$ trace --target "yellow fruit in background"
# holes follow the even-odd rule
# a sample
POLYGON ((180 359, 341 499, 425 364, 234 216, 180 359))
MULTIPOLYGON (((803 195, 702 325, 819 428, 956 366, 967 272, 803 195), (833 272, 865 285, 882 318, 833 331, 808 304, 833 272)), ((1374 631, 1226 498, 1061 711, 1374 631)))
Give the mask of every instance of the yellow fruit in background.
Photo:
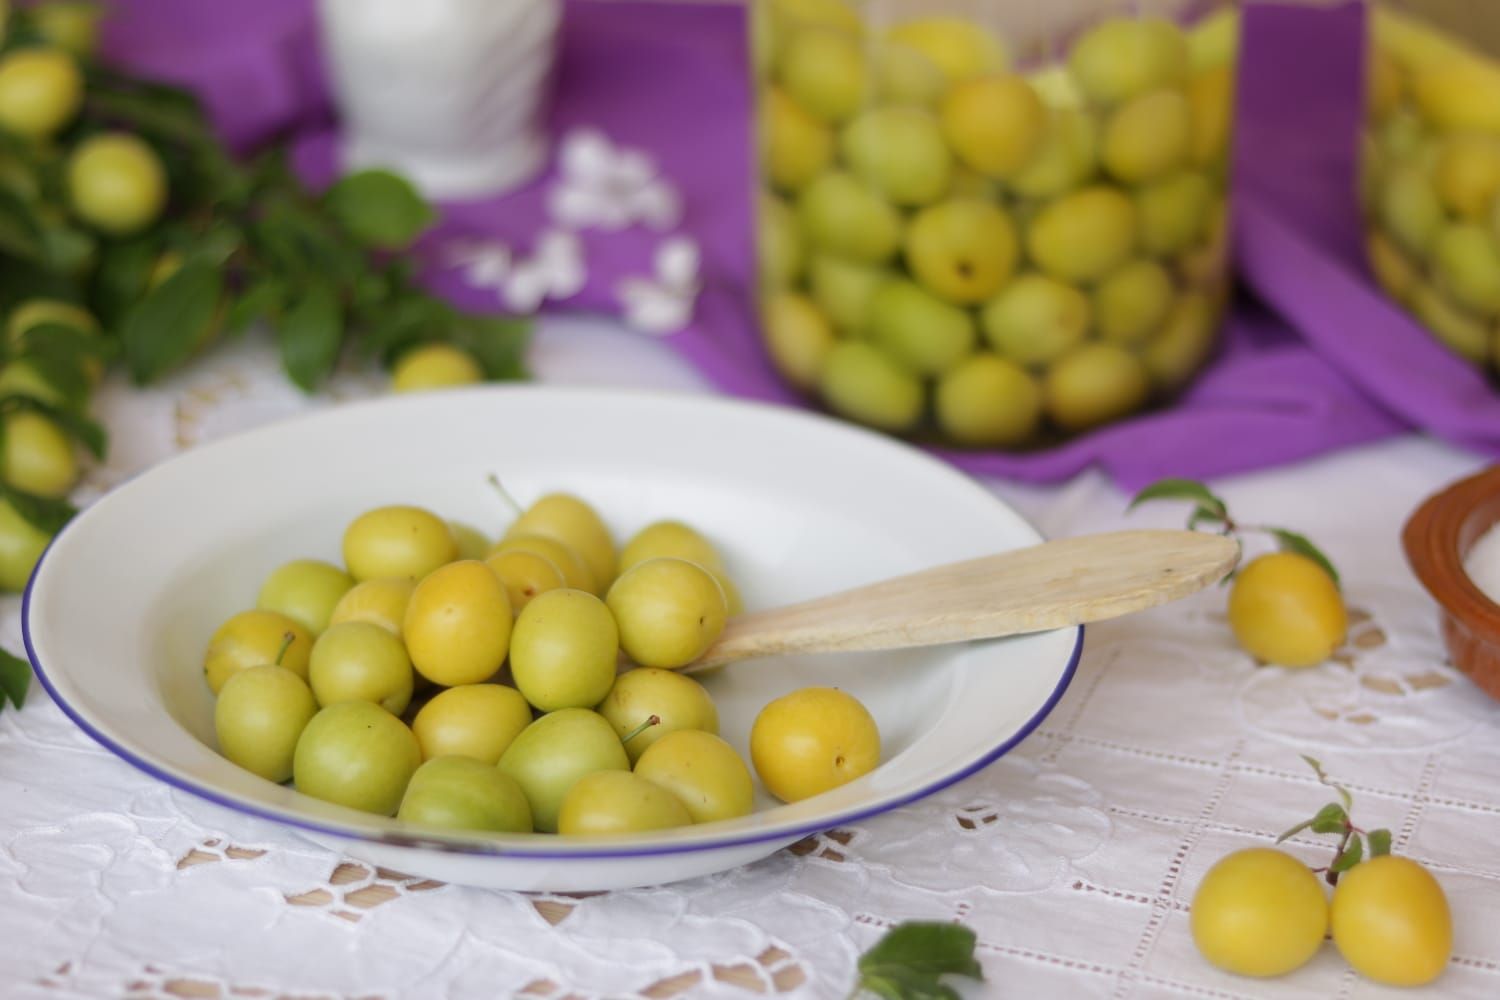
POLYGON ((1082 111, 1062 110, 1053 112, 1041 141, 1024 168, 1008 179, 1007 186, 1022 197, 1037 199, 1056 197, 1083 184, 1093 176, 1097 166, 1098 135, 1094 119, 1082 111))
POLYGON ((483 370, 475 359, 467 352, 450 344, 430 343, 412 349, 403 354, 392 371, 391 389, 398 393, 413 392, 479 383, 483 381, 483 370))
POLYGON ((1027 272, 1013 279, 981 311, 981 323, 988 342, 1000 354, 1021 365, 1031 367, 1045 366, 1081 342, 1086 336, 1093 320, 1093 312, 1088 296, 1075 287, 1034 272, 1027 272))
POLYGON ((1341 875, 1333 896, 1331 911, 1331 932, 1338 951, 1361 975, 1380 983, 1397 986, 1421 986, 1433 981, 1446 969, 1452 950, 1452 918, 1444 892, 1428 869, 1406 857, 1383 855, 1363 861, 1341 875))
POLYGON ((75 59, 61 48, 32 47, 19 49, 0 57, 0 128, 24 139, 41 139, 53 135, 76 115, 83 99, 84 81, 75 59))
POLYGON ((166 204, 168 196, 166 172, 158 156, 149 144, 134 135, 126 133, 100 133, 83 140, 73 151, 67 163, 66 178, 69 199, 76 215, 95 229, 113 236, 125 236, 143 229, 158 218, 166 204))
POLYGON ((926 290, 949 302, 962 305, 979 304, 994 295, 1011 278, 1019 257, 1018 239, 1009 215, 996 203, 976 198, 955 198, 924 208, 912 218, 905 237, 904 256, 909 269, 926 290))
POLYGON ((1090 283, 1100 279, 1124 263, 1134 252, 1137 234, 1137 212, 1130 198, 1113 187, 1093 186, 1071 193, 1048 204, 1031 221, 1027 231, 1026 246, 1031 258, 1047 274, 1067 283, 1090 283))
POLYGON ((1433 185, 1442 204, 1452 213, 1471 220, 1484 219, 1500 187, 1500 136, 1476 134, 1461 134, 1448 137, 1439 146, 1432 173, 1433 185))
POLYGON ((826 357, 838 339, 826 317, 806 296, 791 292, 783 292, 768 299, 763 308, 762 319, 767 349, 777 370, 789 383, 806 392, 816 388, 826 357))
POLYGON ((915 283, 904 279, 892 279, 875 292, 870 304, 869 339, 906 368, 922 375, 937 376, 950 369, 972 351, 976 338, 975 324, 969 312, 935 297, 915 283))
POLYGON ((1426 66, 1415 72, 1412 81, 1412 93, 1418 108, 1431 126, 1442 131, 1470 130, 1500 135, 1500 66, 1470 56, 1466 58, 1426 66))
POLYGON ((1026 166, 1042 140, 1048 121, 1046 108, 1026 80, 1014 74, 998 74, 966 80, 954 85, 942 100, 940 113, 944 135, 960 161, 987 176, 1001 178, 1012 176, 1026 166))
POLYGON ((42 414, 26 410, 18 410, 3 417, 4 447, 0 454, 0 473, 6 484, 24 492, 50 498, 64 497, 77 482, 79 471, 73 440, 57 423, 42 414))
POLYGON ((1415 266, 1381 231, 1372 228, 1366 232, 1366 244, 1367 258, 1374 275, 1382 287, 1394 300, 1403 305, 1410 303, 1419 276, 1415 266))
POLYGON ((1172 392, 1182 387, 1209 357, 1216 343, 1216 331, 1223 304, 1212 296, 1202 292, 1192 291, 1181 295, 1171 309, 1164 323, 1146 342, 1141 358, 1153 387, 1161 391, 1172 392))
POLYGON ((758 273, 763 292, 778 289, 797 280, 802 270, 804 257, 795 213, 783 200, 763 192, 760 196, 757 237, 758 273))
POLYGON ((1370 45, 1366 51, 1366 113, 1379 120, 1395 110, 1402 100, 1404 87, 1403 72, 1397 61, 1384 49, 1378 45, 1370 45))
POLYGON ((1417 280, 1412 288, 1410 307, 1418 319, 1446 346, 1455 353, 1476 364, 1485 364, 1489 353, 1491 331, 1485 323, 1453 304, 1446 295, 1428 282, 1417 280))
POLYGON ((1060 358, 1049 369, 1044 378, 1045 409, 1052 421, 1066 431, 1079 432, 1116 420, 1140 409, 1149 398, 1150 384, 1145 366, 1136 355, 1114 344, 1094 342, 1084 344, 1060 358))
POLYGON ((1159 17, 1107 19, 1084 34, 1073 47, 1068 60, 1070 70, 1089 100, 1102 105, 1116 104, 1161 87, 1177 85, 1185 78, 1189 63, 1188 45, 1179 27, 1172 21, 1159 17))
POLYGON ((1138 258, 1108 276, 1093 292, 1093 310, 1099 335, 1102 339, 1132 345, 1150 336, 1165 320, 1172 307, 1174 290, 1171 277, 1158 262, 1138 258))
POLYGON ((1235 638, 1243 649, 1262 661, 1288 667, 1309 667, 1326 661, 1342 641, 1347 631, 1347 613, 1336 583, 1324 568, 1309 557, 1293 552, 1276 552, 1255 558, 1238 571, 1231 588, 1227 612, 1235 638))
POLYGON ((107 9, 102 4, 88 0, 73 2, 66 0, 48 0, 48 2, 31 5, 27 11, 32 23, 43 38, 79 58, 86 58, 92 55, 96 47, 99 21, 107 9))
POLYGON ((861 336, 867 325, 869 302, 874 293, 890 276, 890 272, 881 268, 867 266, 826 254, 817 254, 812 257, 808 267, 809 293, 823 314, 843 335, 861 336))
POLYGON ((1236 7, 1229 6, 1218 9, 1192 26, 1187 33, 1190 63, 1193 70, 1199 72, 1227 65, 1234 60, 1239 48, 1240 24, 1239 12, 1236 7))
POLYGON ((750 752, 754 769, 769 792, 784 802, 795 802, 836 788, 873 771, 880 761, 880 739, 877 724, 865 706, 850 694, 835 688, 807 687, 778 698, 763 707, 753 723, 750 736, 750 752))
POLYGON ((834 139, 828 127, 811 115, 783 91, 774 86, 763 90, 759 105, 759 136, 762 170, 773 186, 784 191, 795 192, 826 170, 832 159, 834 151, 834 139))
POLYGON ((328 620, 328 625, 350 622, 365 622, 378 625, 400 638, 406 608, 416 583, 408 578, 367 579, 346 591, 334 606, 328 620))
POLYGON ((844 160, 855 174, 893 203, 903 206, 927 205, 948 191, 953 164, 937 118, 926 109, 907 107, 882 107, 865 111, 846 126, 841 136, 840 149, 844 160))
POLYGON ((1487 227, 1474 223, 1452 223, 1442 227, 1433 239, 1430 264, 1438 283, 1459 305, 1485 317, 1492 317, 1500 313, 1500 254, 1491 238, 1487 227))
POLYGON ((773 24, 777 30, 788 30, 802 26, 818 26, 838 29, 856 34, 863 30, 863 24, 857 10, 843 0, 765 0, 773 24))
POLYGON ((780 46, 776 67, 777 80, 789 95, 805 110, 825 122, 836 124, 847 120, 866 105, 872 88, 862 41, 842 31, 818 28, 805 28, 789 35, 780 46))
POLYGON ((516 689, 504 685, 479 683, 448 688, 438 693, 419 710, 412 721, 411 728, 421 748, 423 760, 449 755, 465 756, 494 765, 514 739, 532 720, 532 709, 516 689))
POLYGON ((989 447, 1006 447, 1026 443, 1035 433, 1042 417, 1042 390, 1034 378, 1016 363, 987 352, 979 352, 961 361, 940 379, 935 394, 935 408, 938 425, 950 437, 961 444, 989 447))
POLYGON ((916 424, 922 415, 924 392, 921 381, 878 348, 861 341, 841 341, 830 351, 825 361, 819 388, 822 397, 832 411, 866 425, 890 431, 908 430, 916 424))
POLYGON ((552 537, 519 532, 510 533, 493 547, 486 560, 507 583, 523 580, 528 584, 522 590, 536 590, 528 598, 553 587, 551 583, 554 575, 547 571, 547 567, 561 574, 565 586, 594 593, 601 589, 595 576, 587 564, 572 546, 552 537), (500 558, 516 550, 542 557, 547 566, 541 566, 532 561, 511 561, 500 558))
POLYGON ((902 219, 896 209, 868 184, 843 171, 830 171, 809 183, 799 196, 797 210, 803 236, 814 246, 835 255, 864 264, 879 264, 893 255, 901 242, 902 219))
POLYGON ((875 62, 878 96, 882 102, 895 105, 932 105, 941 97, 948 84, 947 77, 940 67, 922 52, 908 45, 895 41, 885 41, 876 49, 875 62))
POLYGON ((1200 240, 1214 215, 1214 185, 1201 173, 1183 169, 1138 188, 1134 199, 1141 247, 1146 253, 1157 256, 1171 256, 1184 252, 1200 240))
POLYGON ((517 548, 492 553, 484 560, 505 586, 513 614, 518 615, 535 598, 541 594, 567 586, 567 576, 552 560, 540 552, 517 548))
POLYGON ((1105 127, 1101 151, 1101 160, 1107 172, 1125 183, 1134 184, 1156 179, 1184 163, 1188 156, 1191 138, 1191 109, 1188 99, 1176 90, 1158 90, 1135 98, 1119 106, 1109 118, 1105 127))
POLYGON ((942 71, 950 81, 961 81, 973 76, 1006 70, 1009 61, 1004 48, 998 39, 972 20, 956 17, 928 17, 897 24, 888 31, 887 38, 921 53, 942 71))
POLYGON ((536 500, 506 531, 507 537, 529 534, 551 538, 571 548, 585 563, 596 588, 603 590, 615 576, 617 557, 612 536, 600 517, 590 504, 575 495, 560 492, 545 495, 536 500))
POLYGON ((1416 166, 1397 165, 1387 172, 1377 200, 1377 217, 1383 226, 1403 249, 1420 257, 1426 254, 1433 238, 1443 224, 1444 214, 1441 204, 1424 171, 1416 166))
POLYGON ((1233 67, 1225 65, 1206 70, 1195 75, 1189 80, 1186 91, 1190 112, 1190 159, 1196 166, 1204 167, 1220 162, 1227 156, 1232 124, 1235 80, 1233 67))
POLYGON ((1191 937, 1201 954, 1220 969, 1242 976, 1269 977, 1284 975, 1306 964, 1322 945, 1329 922, 1329 906, 1317 876, 1302 862, 1276 848, 1249 848, 1233 852, 1218 861, 1204 877, 1194 894, 1190 914, 1191 937))

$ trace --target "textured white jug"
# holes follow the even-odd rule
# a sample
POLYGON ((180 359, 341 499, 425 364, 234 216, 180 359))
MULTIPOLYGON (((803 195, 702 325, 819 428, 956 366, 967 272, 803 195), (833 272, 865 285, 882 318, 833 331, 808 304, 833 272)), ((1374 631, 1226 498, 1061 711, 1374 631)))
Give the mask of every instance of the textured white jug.
POLYGON ((426 196, 444 199, 474 198, 496 193, 524 183, 540 170, 546 159, 545 105, 553 74, 561 1, 553 0, 319 0, 323 43, 341 118, 343 159, 345 168, 386 167, 406 175, 426 196))

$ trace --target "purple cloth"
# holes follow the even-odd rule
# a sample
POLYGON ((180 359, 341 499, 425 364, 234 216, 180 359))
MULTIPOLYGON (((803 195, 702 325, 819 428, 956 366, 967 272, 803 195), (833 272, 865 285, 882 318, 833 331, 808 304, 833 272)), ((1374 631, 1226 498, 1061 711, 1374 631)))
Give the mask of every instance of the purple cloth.
MULTIPOLYGON (((1210 477, 1288 462, 1416 427, 1500 455, 1500 400, 1473 369, 1450 356, 1372 287, 1360 257, 1352 168, 1361 101, 1362 7, 1353 2, 1332 9, 1256 4, 1245 9, 1236 162, 1235 233, 1248 293, 1237 298, 1217 357, 1178 403, 1043 450, 1021 453, 936 451, 971 472, 1053 482, 1097 464, 1128 489, 1165 474, 1210 477)), ((552 124, 555 135, 580 124, 598 127, 615 143, 647 150, 685 197, 684 231, 700 243, 704 284, 690 328, 665 339, 727 393, 804 406, 776 377, 758 340, 752 302, 750 95, 741 10, 733 7, 571 0, 564 23, 552 124)), ((336 172, 335 142, 317 53, 315 16, 308 0, 119 0, 106 51, 127 65, 198 89, 225 137, 240 149, 282 134, 296 136, 297 163, 311 182, 325 181, 336 172)), ((441 223, 422 243, 430 249, 458 235, 491 238, 525 249, 545 223, 545 178, 503 197, 446 207, 441 223)), ((618 313, 614 287, 622 277, 647 274, 661 234, 634 230, 582 233, 590 273, 585 289, 556 308, 618 313)), ((494 292, 469 286, 458 271, 433 266, 432 287, 467 308, 497 309, 494 292)))

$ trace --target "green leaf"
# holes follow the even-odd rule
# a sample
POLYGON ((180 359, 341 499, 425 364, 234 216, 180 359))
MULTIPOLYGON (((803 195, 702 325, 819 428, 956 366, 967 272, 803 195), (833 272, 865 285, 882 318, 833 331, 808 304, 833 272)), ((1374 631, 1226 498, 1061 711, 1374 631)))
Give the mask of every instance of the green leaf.
POLYGON ((1313 832, 1323 834, 1341 832, 1345 829, 1348 823, 1348 815, 1346 809, 1338 803, 1328 803, 1313 818, 1309 824, 1313 832))
POLYGON ((0 498, 9 503, 22 518, 39 531, 51 536, 61 530, 76 514, 76 509, 67 500, 41 497, 19 490, 0 481, 0 498))
POLYGON ((1369 831, 1366 835, 1369 847, 1369 853, 1371 857, 1387 855, 1391 852, 1392 840, 1392 833, 1387 829, 1382 828, 1369 831))
POLYGON ((1224 502, 1216 496, 1204 485, 1194 480, 1179 478, 1164 478, 1147 486, 1137 493, 1126 509, 1132 510, 1141 503, 1151 500, 1191 500, 1197 505, 1193 516, 1201 519, 1205 517, 1222 521, 1227 518, 1227 508, 1224 502))
POLYGON ((97 251, 97 240, 87 232, 65 225, 48 225, 41 228, 41 257, 46 266, 54 270, 72 274, 82 272, 92 263, 97 251))
POLYGON ((1312 827, 1314 820, 1308 819, 1281 833, 1276 839, 1276 843, 1282 843, 1294 836, 1312 827))
POLYGON ((225 327, 227 333, 239 333, 258 320, 272 320, 284 305, 287 293, 284 282, 276 278, 267 276, 250 285, 232 301, 226 314, 225 327))
POLYGON ((1358 864, 1363 858, 1363 845, 1359 837, 1353 837, 1347 846, 1338 856, 1330 866, 1330 872, 1339 873, 1346 871, 1358 864))
POLYGON ((401 249, 410 244, 434 219, 435 213, 408 181, 396 174, 386 170, 367 170, 346 175, 325 192, 323 201, 333 216, 355 239, 368 246, 383 249, 401 249))
POLYGON ((1279 546, 1282 550, 1299 554, 1316 562, 1325 570, 1337 585, 1341 583, 1339 575, 1330 560, 1305 536, 1289 530, 1277 528, 1268 528, 1267 531, 1277 539, 1279 546))
POLYGON ((900 924, 888 932, 858 960, 860 979, 858 986, 894 1000, 921 1000, 956 997, 954 991, 940 981, 940 975, 951 974, 983 980, 982 968, 973 955, 977 936, 968 927, 954 923, 912 921, 900 924))
POLYGON ((1320 783, 1335 790, 1339 796, 1345 810, 1352 809, 1352 797, 1347 789, 1331 780, 1318 760, 1307 755, 1303 754, 1302 759, 1312 768, 1320 783))
POLYGON ((17 356, 57 353, 68 356, 86 356, 103 360, 111 359, 116 349, 114 343, 94 331, 61 321, 49 320, 31 325, 23 332, 14 345, 17 356))
POLYGON ((121 325, 121 337, 126 363, 137 384, 148 384, 189 358, 212 328, 223 286, 223 277, 220 269, 203 260, 189 260, 167 279, 146 294, 125 316, 121 325))
POLYGON ((284 367, 294 382, 305 391, 310 392, 331 372, 336 362, 343 335, 343 318, 340 306, 333 292, 323 285, 313 285, 283 315, 276 331, 284 367))
POLYGON ((30 205, 10 189, 0 188, 0 251, 28 260, 39 261, 45 257, 41 227, 30 205))
POLYGON ((473 355, 489 380, 520 380, 528 377, 526 353, 530 338, 531 326, 530 320, 498 315, 461 314, 457 316, 451 336, 453 343, 473 355))
POLYGON ((116 328, 124 316, 143 295, 151 273, 163 245, 159 233, 153 232, 142 236, 120 241, 107 241, 101 248, 90 297, 90 304, 104 326, 111 329, 116 328))
POLYGON ((32 675, 30 662, 17 657, 5 650, 0 648, 0 711, 7 700, 18 708, 23 705, 30 685, 32 675))

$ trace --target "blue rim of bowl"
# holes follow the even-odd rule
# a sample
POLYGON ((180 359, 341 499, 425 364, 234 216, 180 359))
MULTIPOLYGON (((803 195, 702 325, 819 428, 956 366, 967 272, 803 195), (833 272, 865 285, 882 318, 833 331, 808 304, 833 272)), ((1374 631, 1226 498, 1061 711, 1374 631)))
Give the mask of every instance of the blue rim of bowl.
MULTIPOLYGON (((124 761, 168 785, 238 813, 281 824, 298 832, 385 847, 428 850, 452 855, 534 860, 619 859, 704 852, 768 842, 787 842, 905 806, 933 794, 984 769, 1010 751, 1033 732, 1052 711, 1068 689, 1080 663, 1084 642, 1084 626, 1076 626, 1075 642, 1061 675, 1042 705, 1006 739, 974 761, 911 792, 865 808, 856 808, 811 822, 739 836, 726 836, 688 842, 614 848, 575 848, 564 851, 485 842, 476 838, 447 838, 440 835, 390 831, 374 832, 287 815, 220 792, 207 785, 177 776, 110 738, 60 695, 37 656, 32 642, 30 612, 33 589, 42 565, 56 543, 71 525, 71 521, 50 542, 39 558, 23 592, 21 637, 33 670, 55 704, 92 739, 124 761)), ((952 466, 930 455, 921 456, 933 465, 957 473, 952 466)), ((1022 517, 1040 542, 1045 538, 1022 517)), ((975 489, 983 487, 959 473, 975 489)), ((847 431, 850 426, 834 421, 847 431)))

